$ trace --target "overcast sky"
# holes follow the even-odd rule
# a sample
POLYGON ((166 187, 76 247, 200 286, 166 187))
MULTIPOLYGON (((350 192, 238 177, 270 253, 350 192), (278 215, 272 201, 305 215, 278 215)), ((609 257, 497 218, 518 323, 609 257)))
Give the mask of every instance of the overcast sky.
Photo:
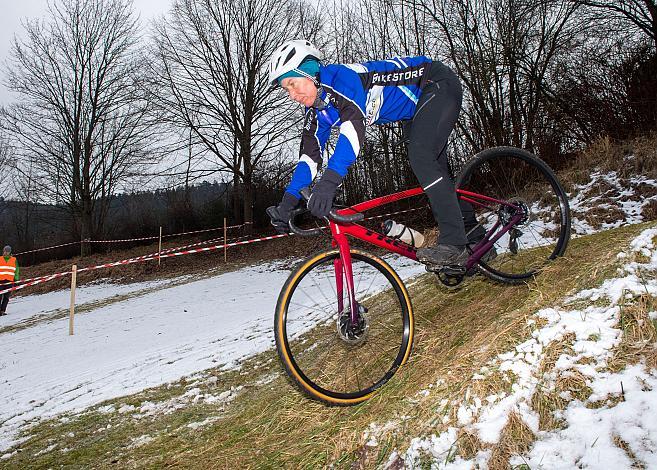
MULTIPOLYGON (((6 104, 10 99, 10 94, 4 86, 5 72, 5 63, 9 57, 10 45, 14 35, 22 35, 21 21, 26 18, 44 18, 48 13, 47 0, 0 0, 1 13, 0 18, 0 104, 6 104)), ((140 15, 142 26, 146 27, 152 18, 159 16, 167 11, 170 5, 171 0, 133 0, 135 12, 140 15)))

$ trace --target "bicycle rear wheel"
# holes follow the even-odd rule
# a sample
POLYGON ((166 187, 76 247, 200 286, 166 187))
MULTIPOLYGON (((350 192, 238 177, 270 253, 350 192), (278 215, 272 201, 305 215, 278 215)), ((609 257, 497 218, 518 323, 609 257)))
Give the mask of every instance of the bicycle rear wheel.
MULTIPOLYGON (((354 285, 359 312, 359 324, 353 325, 350 319, 350 305, 346 289, 340 294, 336 273, 340 263, 339 250, 330 250, 316 255, 303 262, 289 277, 280 294, 275 312, 275 337, 278 354, 289 376, 309 397, 334 405, 353 405, 368 399, 393 376, 400 366, 406 362, 411 351, 413 338, 413 319, 411 302, 405 287, 396 273, 384 260, 357 250, 351 250, 354 285)), ((344 273, 339 277, 344 280, 344 273)))
MULTIPOLYGON (((513 284, 522 283, 533 276, 548 263, 565 252, 570 236, 571 217, 567 196, 556 176, 546 163, 534 155, 524 150, 510 147, 499 147, 482 151, 467 163, 457 178, 455 187, 511 203, 522 208, 525 214, 524 218, 494 244, 497 256, 486 262, 480 261, 478 267, 483 274, 496 281, 513 284)), ((504 205, 492 203, 473 197, 479 204, 473 204, 478 222, 488 231, 497 226, 497 232, 510 217, 509 210, 504 205)))

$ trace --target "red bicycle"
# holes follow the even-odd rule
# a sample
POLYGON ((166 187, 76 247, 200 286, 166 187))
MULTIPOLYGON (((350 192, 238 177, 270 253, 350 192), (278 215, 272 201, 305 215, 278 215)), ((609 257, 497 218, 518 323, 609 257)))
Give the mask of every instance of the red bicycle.
MULTIPOLYGON (((358 224, 365 211, 424 193, 420 187, 364 202, 347 208, 332 210, 328 218, 333 248, 316 254, 301 262, 288 278, 279 295, 275 315, 275 337, 278 354, 288 374, 298 386, 312 398, 334 405, 353 405, 368 399, 387 382, 408 359, 412 349, 414 330, 413 310, 409 294, 402 280, 385 260, 372 254, 350 247, 348 235, 416 261, 416 248, 358 224)), ((468 162, 456 179, 457 195, 474 207, 478 223, 485 229, 487 235, 473 247, 466 266, 467 270, 477 269, 486 276, 500 282, 515 284, 527 281, 549 262, 564 253, 570 237, 570 212, 566 194, 553 171, 539 158, 524 150, 508 147, 500 147, 483 151, 468 162), (494 246, 497 254, 492 260, 483 261, 494 246)), ((437 272, 440 281, 451 286, 463 281, 463 273, 437 272)), ((305 237, 322 234, 322 229, 299 229, 293 219, 290 224, 292 232, 305 237)))

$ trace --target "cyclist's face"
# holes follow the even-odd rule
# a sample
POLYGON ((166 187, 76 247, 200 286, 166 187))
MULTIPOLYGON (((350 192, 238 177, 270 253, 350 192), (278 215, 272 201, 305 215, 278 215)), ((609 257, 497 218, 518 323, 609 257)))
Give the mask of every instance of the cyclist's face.
POLYGON ((311 107, 314 103, 317 96, 317 89, 312 80, 305 77, 290 77, 282 80, 281 85, 284 90, 288 93, 291 99, 307 107, 311 107))

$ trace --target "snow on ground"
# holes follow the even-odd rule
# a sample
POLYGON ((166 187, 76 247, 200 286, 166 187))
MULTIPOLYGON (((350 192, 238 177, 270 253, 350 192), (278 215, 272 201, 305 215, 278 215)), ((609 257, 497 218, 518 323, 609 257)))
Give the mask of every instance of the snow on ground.
MULTIPOLYGON (((11 315, 0 317, 0 328, 17 324, 36 317, 47 316, 63 309, 67 309, 70 302, 70 290, 61 290, 42 294, 15 297, 11 298, 10 311, 11 315)), ((81 306, 89 303, 106 301, 116 297, 123 296, 144 291, 152 290, 174 282, 169 279, 119 285, 103 280, 81 286, 76 289, 76 305, 81 306)), ((184 278, 175 278, 176 283, 184 282, 184 278)))
POLYGON ((591 180, 586 185, 575 185, 573 193, 568 195, 571 211, 573 216, 572 225, 577 235, 585 235, 630 224, 637 224, 644 221, 643 212, 651 201, 657 201, 657 181, 640 175, 635 176, 624 182, 615 171, 604 173, 596 169, 590 176, 591 180), (640 187, 652 188, 651 193, 656 193, 648 197, 641 196, 640 187), (591 214, 591 209, 598 209, 598 214, 591 214))
MULTIPOLYGON (((116 295, 130 293, 134 296, 102 306, 75 317, 75 336, 68 336, 68 317, 37 322, 17 331, 8 331, 0 334, 3 353, 0 357, 0 451, 13 445, 22 426, 34 419, 51 417, 63 412, 80 410, 108 399, 135 393, 147 388, 174 381, 199 371, 218 366, 235 367, 243 359, 273 346, 273 314, 278 294, 288 275, 291 264, 287 261, 248 268, 174 286, 159 281, 128 286, 93 286, 80 288, 82 302, 109 300, 116 295)), ((16 299, 0 327, 67 307, 69 291, 30 296, 16 299)), ((388 261, 404 280, 424 272, 423 265, 398 257, 389 257, 388 261)))
POLYGON ((453 401, 452 406, 458 407, 458 423, 440 434, 415 438, 403 455, 396 452, 390 458, 391 464, 402 459, 407 468, 419 466, 422 459, 427 457, 433 461, 432 468, 486 468, 491 455, 490 449, 481 450, 473 459, 467 460, 457 454, 457 434, 460 428, 475 433, 484 444, 493 445, 499 442, 502 431, 512 412, 517 413, 536 436, 536 440, 527 454, 512 456, 511 466, 527 465, 532 468, 627 468, 636 465, 646 468, 657 468, 657 371, 638 364, 616 373, 606 370, 607 363, 621 339, 620 302, 626 302, 643 295, 657 296, 657 252, 654 248, 657 229, 644 230, 630 245, 630 255, 621 252, 618 259, 626 259, 639 254, 647 258, 648 262, 636 261, 627 263, 616 278, 605 281, 599 288, 585 290, 566 300, 564 306, 544 309, 528 320, 530 325, 543 325, 534 330, 531 338, 495 359, 472 377, 472 381, 485 380, 493 369, 513 378, 512 392, 477 398, 468 389, 463 400, 453 401), (572 396, 570 391, 560 391, 562 399, 570 401, 565 410, 556 412, 555 417, 564 421, 563 429, 552 431, 539 431, 539 417, 530 404, 536 390, 556 391, 557 380, 566 378, 576 373, 584 377, 593 393, 583 401, 572 396), (574 335, 574 340, 556 361, 554 369, 543 375, 538 371, 549 345, 566 339, 567 335, 574 335), (585 300, 588 307, 577 308, 585 300))
MULTIPOLYGON (((627 180, 622 180, 615 171, 604 173, 596 169, 591 175, 591 179, 587 184, 574 186, 573 193, 568 194, 572 220, 573 236, 589 235, 604 230, 644 222, 643 210, 653 201, 657 201, 657 181, 643 176, 635 176, 627 180), (655 195, 645 197, 641 196, 641 188, 653 188, 646 193, 655 195)), ((559 227, 554 222, 554 207, 546 207, 535 201, 529 206, 529 211, 532 215, 529 221, 521 230, 522 234, 516 241, 521 248, 529 248, 547 245, 555 242, 554 234, 559 227)), ((484 213, 480 222, 489 230, 497 221, 497 213, 484 213)), ((495 245, 498 253, 508 252, 509 242, 509 233, 505 233, 495 245)))

